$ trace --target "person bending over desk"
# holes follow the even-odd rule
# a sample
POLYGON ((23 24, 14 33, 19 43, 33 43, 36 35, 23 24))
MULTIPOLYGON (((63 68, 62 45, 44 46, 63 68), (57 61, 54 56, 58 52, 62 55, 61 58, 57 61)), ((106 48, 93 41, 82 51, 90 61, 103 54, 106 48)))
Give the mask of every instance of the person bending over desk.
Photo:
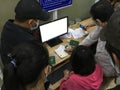
POLYGON ((37 42, 33 41, 29 41, 31 42, 20 43, 22 44, 17 45, 14 49, 9 55, 11 62, 8 64, 6 64, 3 70, 3 85, 1 90, 45 90, 44 84, 45 82, 46 76, 48 73, 48 66, 49 56, 47 48, 37 42))
POLYGON ((103 80, 103 72, 101 67, 97 64, 95 64, 94 54, 92 52, 89 47, 83 46, 79 45, 81 46, 79 46, 74 49, 70 58, 70 61, 72 68, 73 71, 71 75, 70 74, 70 77, 68 73, 70 72, 66 73, 64 78, 61 83, 59 90, 99 90, 102 82, 103 80))
MULTIPOLYGON (((104 41, 100 38, 102 37, 99 37, 97 46, 96 50, 95 59, 98 64, 103 68, 104 74, 106 77, 116 77, 118 75, 115 69, 114 68, 114 67, 111 63, 112 59, 109 53, 106 49, 105 47, 106 45, 106 41, 104 41)), ((98 8, 99 10, 96 12, 100 12, 98 11, 101 10, 101 13, 98 14, 100 15, 98 19, 102 22, 101 24, 99 22, 98 25, 103 27, 103 28, 106 27, 108 20, 109 22, 109 19, 113 13, 111 12, 113 12, 113 8, 110 9, 110 5, 109 7, 108 4, 104 4, 106 5, 102 4, 104 5, 104 9, 103 7, 100 9, 99 9, 101 7, 98 8), (102 23, 105 24, 104 23, 104 22, 102 20, 102 17, 104 16, 105 16, 108 18, 105 19, 105 17, 103 19, 104 19, 106 23, 105 25, 103 25, 102 26, 102 23), (106 15, 105 13, 106 11, 106 15), (108 16, 107 14, 108 12, 108 16)), ((91 33, 88 38, 88 40, 93 38, 94 41, 95 34, 91 35, 93 34, 91 33)), ((106 30, 102 29, 104 30, 101 29, 99 33, 98 32, 98 36, 105 36, 100 33, 101 32, 106 30)), ((85 45, 85 41, 87 44, 87 40, 85 39, 81 44, 81 45, 85 45)), ((116 0, 111 0, 111 3, 110 4, 115 1, 116 0)), ((118 7, 115 11, 117 11, 115 12, 119 11, 118 7)), ((95 7, 95 6, 94 4, 93 7, 93 11, 95 7)), ((94 13, 92 16, 95 15, 94 13)), ((98 4, 100 2, 99 0, 98 4)), ((103 1, 102 1, 103 3, 105 2, 103 1)), ((109 33, 109 32, 110 31, 106 32, 109 33)), ((94 17, 93 19, 95 20, 94 17)), ((115 10, 115 7, 114 8, 115 10)))
POLYGON ((45 12, 42 10, 40 4, 36 1, 38 0, 19 0, 19 1, 15 8, 15 20, 8 20, 4 26, 3 31, 2 29, 1 40, 1 44, 2 48, 1 55, 2 61, 4 65, 9 63, 10 62, 8 57, 7 54, 11 52, 13 47, 14 47, 18 44, 22 43, 23 42, 34 40, 36 40, 34 36, 32 35, 33 33, 32 31, 37 28, 38 28, 39 23, 38 22, 39 19, 44 21, 49 19, 49 14, 45 12))
POLYGON ((95 59, 97 63, 101 66, 104 72, 104 75, 107 77, 111 77, 116 75, 116 73, 113 67, 110 62, 111 58, 109 54, 105 48, 106 41, 102 41, 99 36, 100 36, 100 32, 102 31, 102 28, 106 26, 109 19, 113 13, 114 12, 114 8, 111 5, 111 4, 106 1, 100 1, 96 3, 91 7, 90 11, 91 15, 97 26, 97 28, 90 33, 80 44, 80 45, 84 45, 90 47, 97 41, 98 41, 97 46, 95 48, 96 52, 95 55, 95 59))

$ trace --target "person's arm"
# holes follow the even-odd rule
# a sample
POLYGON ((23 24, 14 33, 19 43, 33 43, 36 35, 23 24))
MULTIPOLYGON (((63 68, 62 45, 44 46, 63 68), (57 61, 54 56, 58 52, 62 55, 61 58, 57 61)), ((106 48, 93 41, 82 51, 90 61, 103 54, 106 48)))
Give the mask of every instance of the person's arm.
POLYGON ((98 26, 97 25, 96 29, 91 32, 79 45, 81 45, 90 46, 98 40, 100 32, 102 28, 98 26))

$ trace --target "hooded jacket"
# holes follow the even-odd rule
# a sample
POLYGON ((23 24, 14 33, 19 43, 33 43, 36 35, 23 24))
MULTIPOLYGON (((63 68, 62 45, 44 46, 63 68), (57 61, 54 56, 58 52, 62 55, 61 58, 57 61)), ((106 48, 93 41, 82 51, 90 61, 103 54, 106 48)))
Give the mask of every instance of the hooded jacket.
POLYGON ((100 66, 96 64, 96 67, 93 73, 87 76, 83 76, 76 74, 72 74, 67 80, 63 80, 61 83, 59 90, 100 90, 100 87, 103 80, 103 72, 100 66))

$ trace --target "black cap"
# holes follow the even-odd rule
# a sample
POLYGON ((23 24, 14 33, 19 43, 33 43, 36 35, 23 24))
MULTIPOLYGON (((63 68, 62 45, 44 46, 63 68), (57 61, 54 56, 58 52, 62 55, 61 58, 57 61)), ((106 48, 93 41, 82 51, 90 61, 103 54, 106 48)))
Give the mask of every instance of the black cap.
POLYGON ((33 19, 39 19, 43 21, 45 21, 49 19, 49 15, 47 11, 46 13, 44 10, 43 11, 40 5, 37 1, 38 0, 20 0, 17 5, 15 9, 16 17, 15 15, 16 19, 22 20, 33 19))

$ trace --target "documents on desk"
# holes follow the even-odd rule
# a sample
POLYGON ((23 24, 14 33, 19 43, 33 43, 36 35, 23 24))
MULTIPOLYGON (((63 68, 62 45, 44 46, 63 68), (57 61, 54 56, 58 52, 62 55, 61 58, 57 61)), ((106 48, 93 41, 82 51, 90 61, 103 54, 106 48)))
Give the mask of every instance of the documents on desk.
POLYGON ((60 37, 65 38, 71 38, 73 36, 74 39, 77 39, 83 37, 85 35, 85 31, 81 28, 78 28, 74 30, 70 28, 68 29, 68 33, 60 37))
POLYGON ((65 50, 65 46, 61 45, 55 50, 55 53, 61 58, 63 58, 69 55, 68 53, 63 50, 65 50))
POLYGON ((61 36, 61 38, 71 38, 72 37, 72 33, 74 30, 70 28, 68 28, 68 33, 64 35, 61 36))
POLYGON ((85 31, 80 28, 75 29, 72 33, 72 36, 76 39, 83 37, 85 35, 85 31))

